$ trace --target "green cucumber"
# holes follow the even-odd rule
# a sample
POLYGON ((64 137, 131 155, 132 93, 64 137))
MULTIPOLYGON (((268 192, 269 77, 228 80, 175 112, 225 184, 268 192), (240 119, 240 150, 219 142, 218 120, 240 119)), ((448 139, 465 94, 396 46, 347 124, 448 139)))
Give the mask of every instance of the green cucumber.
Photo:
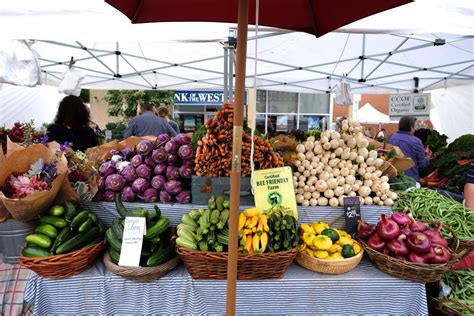
POLYGON ((71 227, 68 226, 63 228, 55 240, 51 248, 51 252, 53 252, 54 253, 58 246, 62 243, 73 237, 75 235, 71 227))
POLYGON ((80 227, 89 217, 89 212, 86 210, 84 210, 80 212, 72 219, 71 223, 71 227, 76 228, 80 227))
POLYGON ((150 245, 150 250, 152 253, 158 250, 159 249, 163 249, 165 244, 164 240, 160 240, 159 242, 153 243, 150 245))
POLYGON ((212 211, 210 217, 210 223, 213 224, 217 224, 219 222, 220 210, 218 209, 216 209, 212 211))
POLYGON ((158 236, 164 232, 169 227, 170 223, 169 219, 165 217, 161 217, 156 223, 156 224, 149 228, 147 228, 147 234, 145 235, 145 239, 151 239, 158 236))
POLYGON ((200 242, 199 240, 198 247, 199 245, 199 250, 204 251, 208 251, 209 249, 208 245, 206 240, 201 240, 200 242))
POLYGON ((174 247, 170 246, 164 249, 160 249, 153 253, 148 259, 146 263, 148 267, 151 267, 159 265, 164 263, 171 259, 174 254, 174 247))
POLYGON ((60 217, 48 215, 46 215, 40 217, 40 222, 50 224, 58 228, 64 228, 67 224, 66 220, 60 217))
POLYGON ((22 255, 28 257, 34 258, 41 257, 47 257, 52 255, 49 251, 43 248, 34 246, 28 246, 30 247, 25 247, 22 251, 22 255))
POLYGON ((91 242, 101 235, 98 227, 92 227, 89 231, 81 233, 75 236, 67 241, 63 243, 57 248, 56 253, 61 254, 68 253, 80 249, 85 245, 91 242))
POLYGON ((83 223, 79 226, 78 231, 82 233, 87 231, 92 227, 93 221, 89 216, 83 223))
POLYGON ((122 201, 121 194, 116 194, 115 199, 115 205, 118 212, 122 219, 126 217, 128 212, 127 211, 122 201))
POLYGON ((183 237, 178 237, 176 240, 176 244, 185 248, 189 248, 195 250, 197 249, 197 245, 191 241, 190 241, 183 237))
POLYGON ((127 214, 127 217, 143 217, 148 218, 148 210, 144 208, 135 208, 127 214))
POLYGON ((224 199, 223 204, 224 209, 229 209, 230 207, 230 202, 229 200, 225 200, 224 199))
POLYGON ((71 221, 75 216, 77 213, 77 211, 73 203, 69 202, 70 201, 65 201, 64 204, 65 207, 65 211, 64 216, 67 221, 71 221))
POLYGON ((193 242, 195 242, 197 241, 197 237, 195 233, 191 230, 182 224, 179 224, 177 228, 177 234, 179 237, 183 237, 193 242), (181 225, 183 226, 180 226, 181 225))
POLYGON ((162 240, 160 236, 159 236, 146 240, 151 244, 156 244, 161 242, 162 240))
POLYGON ((161 216, 161 212, 160 208, 156 205, 154 205, 154 210, 149 211, 149 220, 152 221, 158 221, 161 216))
POLYGON ((88 244, 83 247, 82 248, 82 249, 86 249, 92 246, 97 244, 103 240, 103 238, 101 237, 99 237, 97 238, 88 244))
POLYGON ((105 236, 107 241, 111 247, 112 248, 119 252, 121 251, 121 240, 119 240, 115 237, 112 229, 110 228, 106 230, 105 236))
POLYGON ((230 214, 228 209, 225 209, 220 212, 219 220, 217 224, 217 228, 219 229, 223 229, 226 225, 229 218, 229 214, 230 214))
POLYGON ((51 247, 52 242, 51 238, 45 235, 41 234, 34 233, 29 235, 25 237, 26 242, 31 246, 37 246, 48 249, 51 247))
POLYGON ((105 232, 105 228, 103 224, 100 219, 98 219, 96 215, 93 213, 89 213, 89 216, 92 220, 97 226, 99 229, 101 235, 102 237, 105 232))
POLYGON ((213 195, 212 194, 208 201, 208 209, 212 211, 213 210, 216 208, 215 196, 213 195))
POLYGON ((116 239, 121 240, 122 240, 123 236, 123 231, 124 227, 117 218, 112 221, 112 230, 114 235, 116 239))
POLYGON ((110 259, 114 264, 118 264, 118 263, 120 259, 120 251, 116 251, 115 249, 111 248, 109 250, 109 255, 110 259))
POLYGON ((52 238, 56 238, 58 236, 58 232, 56 228, 50 224, 44 223, 42 224, 41 224, 35 228, 35 232, 45 235, 52 238))
POLYGON ((63 215, 65 211, 65 207, 61 205, 54 205, 48 210, 48 214, 54 216, 59 216, 63 215))

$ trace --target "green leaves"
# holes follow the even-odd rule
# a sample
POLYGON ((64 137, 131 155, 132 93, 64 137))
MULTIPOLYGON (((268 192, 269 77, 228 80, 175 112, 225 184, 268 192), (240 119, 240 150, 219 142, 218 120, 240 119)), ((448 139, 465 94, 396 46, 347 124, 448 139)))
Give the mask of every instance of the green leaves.
POLYGON ((161 103, 172 104, 173 102, 174 90, 168 90, 161 91, 153 90, 109 90, 104 98, 109 105, 108 113, 113 116, 123 116, 127 118, 136 116, 138 113, 138 109, 140 104, 150 103, 158 107, 161 103))

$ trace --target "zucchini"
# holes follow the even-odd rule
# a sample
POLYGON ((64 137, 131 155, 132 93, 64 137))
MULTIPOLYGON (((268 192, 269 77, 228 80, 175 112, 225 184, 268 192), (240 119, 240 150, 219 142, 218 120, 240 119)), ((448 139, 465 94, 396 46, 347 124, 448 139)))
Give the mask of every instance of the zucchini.
POLYGON ((40 217, 40 222, 50 224, 58 228, 64 228, 67 224, 66 220, 60 217, 48 215, 46 215, 40 217))
POLYGON ((123 231, 124 227, 123 226, 118 219, 114 219, 112 222, 112 230, 113 234, 117 240, 122 240, 123 236, 123 231))
POLYGON ((230 202, 229 200, 225 200, 224 199, 223 204, 224 209, 229 209, 230 207, 230 202))
POLYGON ((63 243, 57 248, 56 253, 61 254, 68 253, 80 249, 85 245, 91 242, 101 235, 98 227, 92 227, 89 231, 81 233, 77 235, 63 243))
POLYGON ((212 211, 213 210, 216 208, 216 204, 214 195, 211 195, 211 196, 208 201, 208 209, 212 211))
POLYGON ((218 209, 216 209, 212 211, 210 217, 210 223, 213 224, 217 224, 219 222, 220 210, 218 209))
POLYGON ((48 214, 54 216, 62 216, 64 214, 65 210, 64 206, 60 205, 54 205, 48 210, 48 214))
POLYGON ((68 227, 63 228, 55 240, 51 248, 51 252, 53 252, 54 253, 58 246, 62 243, 66 241, 74 236, 74 233, 70 226, 66 226, 68 227))
POLYGON ((121 240, 119 240, 115 237, 112 229, 110 228, 106 230, 105 236, 107 241, 111 247, 112 248, 119 252, 121 251, 121 240))
POLYGON ((208 244, 212 244, 212 243, 216 242, 216 235, 215 230, 211 230, 207 236, 207 240, 208 244))
POLYGON ((156 244, 161 242, 162 240, 160 236, 156 236, 158 237, 155 237, 151 239, 150 239, 147 241, 151 244, 156 244))
POLYGON ((34 258, 39 257, 46 257, 51 256, 51 253, 47 250, 43 248, 34 246, 28 246, 30 247, 25 247, 22 251, 22 255, 28 257, 34 258))
POLYGON ((155 221, 159 220, 159 219, 162 215, 160 208, 156 205, 154 205, 154 210, 148 212, 151 214, 149 216, 150 220, 154 220, 155 221))
POLYGON ((199 248, 199 250, 204 251, 208 251, 209 249, 207 242, 205 240, 201 240, 198 244, 199 248))
POLYGON ((217 210, 222 211, 224 208, 223 204, 224 200, 222 196, 218 196, 215 201, 217 210))
POLYGON ((165 231, 169 227, 170 223, 169 219, 165 217, 161 217, 156 224, 151 227, 147 229, 147 234, 145 235, 145 239, 151 239, 155 237, 157 237, 165 231))
POLYGON ((150 267, 156 266, 164 263, 171 259, 174 254, 174 246, 170 246, 164 249, 160 249, 153 253, 148 259, 146 263, 147 266, 150 267))
POLYGON ((111 260, 113 263, 118 265, 118 263, 120 259, 120 251, 116 251, 115 249, 111 248, 109 250, 109 256, 111 260))
POLYGON ((219 220, 217 224, 217 228, 219 229, 223 229, 226 225, 229 218, 229 210, 227 209, 225 209, 220 212, 219 220))
POLYGON ((228 236, 227 236, 221 232, 220 233, 219 232, 217 236, 217 240, 220 244, 227 245, 228 245, 228 236))
POLYGON ((89 212, 86 210, 84 210, 80 212, 72 219, 71 223, 71 227, 76 228, 80 227, 88 218, 89 220, 89 212))
POLYGON ((51 238, 47 236, 42 234, 38 234, 34 233, 29 235, 25 237, 26 242, 31 246, 37 246, 48 249, 51 247, 52 242, 51 238))
POLYGON ((163 249, 165 244, 164 240, 161 240, 158 242, 150 244, 150 250, 152 253, 158 250, 159 249, 163 249))
POLYGON ((34 231, 41 234, 45 235, 52 238, 56 238, 58 236, 58 232, 56 228, 50 224, 44 223, 36 227, 34 231))
POLYGON ((66 201, 64 202, 65 210, 64 217, 65 217, 67 221, 71 221, 75 216, 77 213, 77 211, 73 203, 69 202, 70 201, 66 201))
POLYGON ((199 221, 197 220, 201 217, 201 213, 197 210, 191 210, 189 213, 190 217, 195 221, 199 221))
POLYGON ((193 220, 189 214, 184 214, 182 217, 182 223, 192 227, 194 229, 196 229, 198 227, 197 223, 193 220))
POLYGON ((88 231, 92 226, 93 222, 91 218, 89 217, 79 226, 78 231, 82 233, 88 231))
POLYGON ((123 204, 121 196, 121 194, 116 194, 115 199, 115 204, 117 211, 121 217, 121 218, 125 218, 126 217, 128 212, 123 204))
POLYGON ((179 237, 183 237, 193 242, 197 242, 197 238, 194 232, 182 224, 179 224, 177 228, 177 234, 179 237))
POLYGON ((189 248, 195 250, 197 249, 197 245, 191 241, 190 241, 183 237, 178 237, 176 240, 176 244, 185 248, 189 248))

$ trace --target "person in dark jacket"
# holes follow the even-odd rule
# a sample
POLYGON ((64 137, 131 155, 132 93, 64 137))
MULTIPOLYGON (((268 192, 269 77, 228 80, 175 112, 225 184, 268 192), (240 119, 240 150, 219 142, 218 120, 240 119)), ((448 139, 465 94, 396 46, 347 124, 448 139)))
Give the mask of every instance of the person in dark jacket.
POLYGON ((152 136, 158 136, 162 134, 167 134, 172 137, 177 135, 176 131, 162 118, 157 116, 153 111, 153 105, 149 104, 142 104, 140 107, 140 115, 133 118, 129 123, 127 128, 124 133, 124 137, 127 138, 131 136, 139 136, 139 137, 151 135, 152 136))
POLYGON ((429 153, 426 153, 422 143, 420 139, 413 135, 417 119, 412 116, 403 116, 399 122, 399 130, 388 138, 389 143, 400 148, 404 155, 411 158, 416 165, 404 173, 418 181, 420 180, 419 173, 419 168, 423 168, 427 167, 430 161, 429 153))
POLYGON ((47 130, 48 141, 55 141, 62 144, 66 142, 72 143, 72 149, 76 151, 84 151, 88 148, 97 146, 98 143, 97 136, 94 131, 89 125, 90 119, 90 114, 89 110, 79 97, 70 95, 63 98, 59 105, 59 106, 54 123, 49 126, 47 130))

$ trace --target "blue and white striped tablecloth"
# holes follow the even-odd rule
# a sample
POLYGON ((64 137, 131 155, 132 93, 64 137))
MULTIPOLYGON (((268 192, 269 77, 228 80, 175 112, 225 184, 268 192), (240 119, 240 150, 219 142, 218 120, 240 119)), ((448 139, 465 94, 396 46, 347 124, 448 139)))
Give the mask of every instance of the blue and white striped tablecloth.
MULTIPOLYGON (((294 263, 284 277, 278 280, 238 281, 237 292, 237 314, 373 314, 424 315, 428 314, 424 284, 394 278, 380 271, 368 261, 364 259, 359 266, 349 273, 341 275, 325 275, 307 270, 294 263)), ((35 275, 29 280, 25 295, 25 301, 34 304, 34 315, 55 314, 214 314, 225 314, 226 281, 193 280, 182 264, 161 279, 148 283, 138 283, 126 280, 109 272, 102 263, 98 262, 95 266, 80 275, 65 279, 45 279, 35 275)), ((342 209, 318 208, 299 208, 300 222, 309 222, 323 220, 342 228, 344 224, 342 209)), ((117 215, 113 203, 87 203, 82 206, 92 211, 108 226, 117 215)), ((163 214, 169 218, 174 226, 181 222, 181 216, 197 205, 160 205, 163 214)), ((390 208, 362 207, 362 218, 369 222, 377 222, 380 213, 390 213, 390 208)), ((135 204, 125 204, 130 209, 137 206, 152 208, 150 204, 135 204)))

